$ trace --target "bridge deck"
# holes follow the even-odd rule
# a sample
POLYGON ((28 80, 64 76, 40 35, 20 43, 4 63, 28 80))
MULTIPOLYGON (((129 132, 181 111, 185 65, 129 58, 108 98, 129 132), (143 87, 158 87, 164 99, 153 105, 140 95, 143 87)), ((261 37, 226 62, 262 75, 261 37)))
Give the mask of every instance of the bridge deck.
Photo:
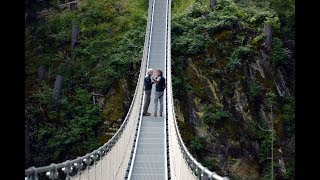
MULTIPOLYGON (((141 180, 147 179, 160 180, 167 179, 166 150, 166 143, 165 118, 159 116, 159 110, 160 108, 158 104, 158 117, 148 116, 143 116, 141 122, 140 131, 136 152, 131 175, 131 179, 136 180, 134 179, 141 180)), ((167 0, 155 0, 154 7, 154 12, 152 25, 151 38, 149 61, 148 68, 151 68, 155 70, 158 68, 164 71, 166 58, 166 47, 167 25, 166 19, 167 11, 167 0)), ((148 113, 149 111, 153 116, 154 110, 154 97, 155 85, 153 85, 151 96, 151 100, 148 113)), ((163 114, 165 116, 165 106, 163 114)), ((155 78, 155 71, 153 76, 155 78)), ((165 71, 163 75, 165 76, 165 71)), ((164 103, 165 105, 165 98, 164 103)))
POLYGON ((162 180, 166 178, 166 174, 167 168, 166 170, 165 153, 166 153, 165 148, 165 135, 164 128, 165 124, 164 122, 164 118, 157 117, 143 117, 141 124, 140 137, 139 135, 138 145, 132 172, 131 179, 135 179, 139 180, 146 179, 157 179, 162 180))

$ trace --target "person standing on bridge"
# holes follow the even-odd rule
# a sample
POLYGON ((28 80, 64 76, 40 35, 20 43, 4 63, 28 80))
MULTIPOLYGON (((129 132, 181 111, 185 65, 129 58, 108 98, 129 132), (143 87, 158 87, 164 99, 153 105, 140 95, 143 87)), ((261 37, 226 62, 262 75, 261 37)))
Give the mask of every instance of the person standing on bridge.
POLYGON ((145 97, 145 99, 143 111, 143 116, 149 116, 152 114, 148 112, 147 113, 150 103, 150 98, 151 94, 152 86, 154 82, 152 82, 151 77, 153 73, 153 69, 148 69, 147 74, 147 75, 144 80, 145 97))
POLYGON ((164 90, 166 87, 165 79, 162 75, 162 71, 159 69, 156 70, 156 76, 157 74, 156 80, 154 77, 153 79, 156 83, 155 97, 154 102, 154 116, 157 117, 158 100, 160 103, 160 117, 162 117, 163 109, 163 100, 164 90))

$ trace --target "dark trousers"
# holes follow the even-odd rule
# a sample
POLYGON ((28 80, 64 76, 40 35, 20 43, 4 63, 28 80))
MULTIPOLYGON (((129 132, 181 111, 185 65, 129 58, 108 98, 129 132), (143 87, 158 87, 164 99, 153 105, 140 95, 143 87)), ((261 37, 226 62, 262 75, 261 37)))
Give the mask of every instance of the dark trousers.
POLYGON ((151 91, 152 90, 145 90, 145 100, 144 104, 143 113, 147 113, 150 103, 151 91))

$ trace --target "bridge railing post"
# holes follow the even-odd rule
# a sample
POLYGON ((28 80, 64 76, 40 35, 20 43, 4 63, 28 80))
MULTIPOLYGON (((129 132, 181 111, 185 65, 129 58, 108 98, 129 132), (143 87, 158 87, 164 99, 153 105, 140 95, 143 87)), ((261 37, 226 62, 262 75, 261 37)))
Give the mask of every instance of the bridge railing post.
POLYGON ((34 180, 38 180, 38 176, 37 169, 34 167, 29 167, 31 168, 27 169, 33 172, 31 173, 28 175, 27 174, 27 179, 29 180, 30 179, 34 180))
POLYGON ((46 172, 46 176, 48 176, 48 178, 53 179, 51 180, 58 179, 58 174, 59 176, 57 169, 56 164, 52 163, 49 168, 49 171, 46 172))
POLYGON ((73 164, 75 166, 77 173, 79 176, 80 178, 81 174, 81 170, 83 165, 82 166, 83 161, 82 163, 82 159, 83 158, 79 157, 75 160, 77 161, 73 164))
POLYGON ((64 168, 63 166, 62 170, 65 174, 66 176, 66 180, 70 180, 70 175, 71 171, 70 167, 71 169, 71 164, 69 160, 65 162, 64 163, 64 168))

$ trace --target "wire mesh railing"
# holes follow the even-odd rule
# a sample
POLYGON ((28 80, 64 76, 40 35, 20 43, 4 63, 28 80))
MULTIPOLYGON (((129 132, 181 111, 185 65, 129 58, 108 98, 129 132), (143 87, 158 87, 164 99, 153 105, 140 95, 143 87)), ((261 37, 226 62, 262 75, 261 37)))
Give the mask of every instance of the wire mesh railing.
POLYGON ((170 172, 170 176, 172 180, 178 180, 182 179, 187 180, 199 179, 203 180, 210 179, 223 180, 227 180, 227 177, 222 177, 218 175, 214 172, 212 172, 205 167, 195 159, 193 157, 188 150, 183 141, 180 134, 174 109, 173 95, 172 90, 172 85, 171 62, 171 4, 171 0, 168 0, 168 8, 169 10, 167 14, 168 27, 167 46, 167 67, 166 65, 167 71, 167 101, 166 99, 167 107, 168 134, 169 140, 170 172))

